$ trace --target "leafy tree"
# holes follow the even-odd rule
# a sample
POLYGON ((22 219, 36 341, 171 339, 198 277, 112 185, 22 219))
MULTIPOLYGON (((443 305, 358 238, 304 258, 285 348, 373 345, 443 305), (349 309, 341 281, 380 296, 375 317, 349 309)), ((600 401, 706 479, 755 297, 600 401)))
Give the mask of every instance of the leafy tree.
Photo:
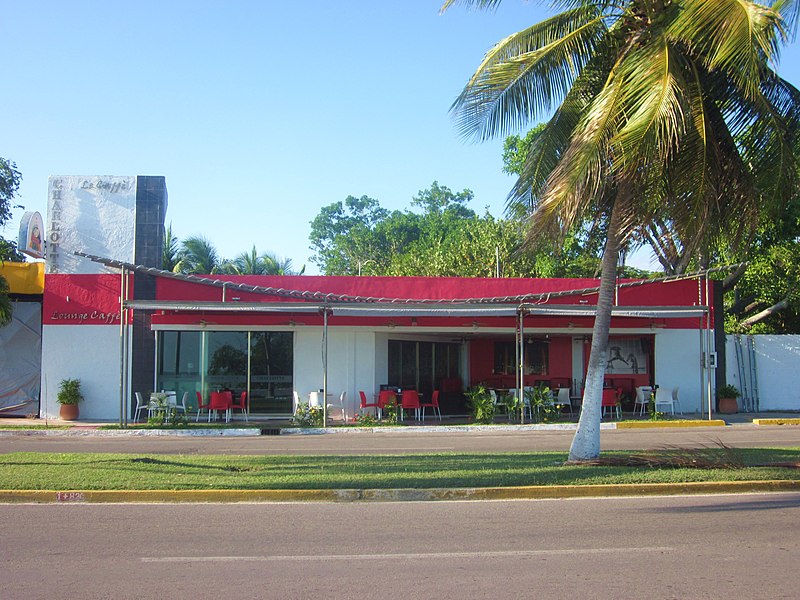
POLYGON ((322 208, 319 215, 311 222, 310 248, 316 253, 311 260, 319 264, 322 271, 328 274, 357 274, 360 267, 370 261, 374 262, 385 245, 385 240, 374 239, 375 226, 389 215, 388 211, 380 206, 377 200, 364 196, 357 198, 349 195, 343 203, 337 202, 322 208))
POLYGON ((534 257, 521 246, 522 232, 518 223, 493 218, 489 213, 479 216, 466 205, 473 199, 473 193, 467 189, 457 193, 435 181, 431 186, 415 195, 411 202, 412 207, 422 209, 422 213, 409 210, 390 212, 382 208, 377 200, 365 197, 359 200, 350 195, 344 203, 338 202, 324 207, 312 223, 311 247, 318 253, 312 258, 327 275, 380 275, 492 277, 499 273, 505 277, 585 275, 569 272, 575 268, 568 261, 554 260, 544 254, 534 257), (357 201, 360 208, 369 208, 361 211, 352 210, 357 201))
POLYGON ((716 248, 714 257, 721 262, 736 263, 747 261, 747 268, 741 267, 729 275, 722 282, 726 295, 726 310, 725 327, 727 333, 800 333, 800 290, 798 284, 800 257, 800 204, 796 195, 791 203, 779 214, 767 214, 762 217, 760 226, 755 236, 740 249, 732 249, 726 246, 724 236, 716 248))
POLYGON ((12 319, 12 309, 13 311, 11 300, 9 296, 9 287, 7 281, 4 277, 0 276, 0 327, 8 325, 12 319))
MULTIPOLYGON (((11 219, 12 202, 18 191, 21 180, 21 175, 17 169, 15 163, 4 158, 0 157, 0 229, 11 219)), ((0 326, 4 326, 11 322, 12 314, 12 305, 8 295, 9 287, 6 280, 0 275, 0 326)), ((15 242, 6 240, 0 237, 0 261, 21 261, 25 258, 17 251, 15 242)))
POLYGON ((473 200, 475 194, 470 190, 465 188, 462 192, 454 193, 445 186, 440 186, 438 182, 434 181, 430 188, 420 191, 412 200, 411 204, 422 209, 424 214, 433 215, 439 215, 448 214, 457 218, 471 218, 476 215, 472 210, 466 207, 467 203, 473 200))
POLYGON ((12 202, 18 191, 22 178, 14 162, 4 158, 0 157, 0 227, 4 226, 11 218, 12 202))
MULTIPOLYGON (((535 137, 511 198, 530 207, 528 239, 545 233, 562 236, 586 219, 601 221, 605 230, 600 287, 581 416, 570 451, 572 461, 596 457, 600 451, 600 405, 606 362, 616 268, 620 251, 642 227, 664 222, 689 249, 709 247, 715 230, 728 228, 731 240, 743 239, 753 230, 766 198, 784 205, 798 178, 794 145, 797 138, 800 93, 770 69, 789 30, 794 28, 798 4, 792 0, 768 8, 746 0, 684 0, 680 3, 629 0, 613 4, 595 0, 559 0, 563 12, 505 38, 488 53, 453 105, 461 133, 481 139, 506 134, 558 107, 540 134, 535 137)), ((461 4, 493 9, 501 0, 461 0, 461 4)), ((445 0, 443 11, 458 0, 445 0)))

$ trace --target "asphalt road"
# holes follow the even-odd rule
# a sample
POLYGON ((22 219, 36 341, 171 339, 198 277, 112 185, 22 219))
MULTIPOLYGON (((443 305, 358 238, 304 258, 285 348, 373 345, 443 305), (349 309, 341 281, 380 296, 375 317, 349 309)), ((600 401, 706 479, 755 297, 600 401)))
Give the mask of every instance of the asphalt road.
MULTIPOLYGON (((51 436, 2 433, 0 437, 0 453, 27 451, 149 453, 160 454, 239 454, 248 455, 315 454, 396 454, 438 452, 518 452, 542 450, 568 451, 573 435, 573 431, 429 432, 414 433, 388 430, 380 433, 359 432, 338 434, 241 437, 179 437, 175 436, 107 437, 89 435, 71 436, 51 436)), ((800 446, 800 427, 738 425, 725 427, 691 428, 657 428, 626 430, 604 430, 601 434, 601 446, 603 450, 712 446, 720 442, 732 447, 777 447, 800 446)))
POLYGON ((58 598, 173 599, 369 599, 564 598, 712 598, 797 598, 796 562, 800 547, 800 493, 756 495, 477 502, 312 504, 158 505, 7 505, 0 512, 3 598, 29 600, 58 598))

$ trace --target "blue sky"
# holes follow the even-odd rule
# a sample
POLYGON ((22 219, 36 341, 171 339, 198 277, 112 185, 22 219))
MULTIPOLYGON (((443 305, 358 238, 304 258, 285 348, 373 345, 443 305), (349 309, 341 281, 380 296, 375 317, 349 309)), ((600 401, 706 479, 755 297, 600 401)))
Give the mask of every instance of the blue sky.
MULTIPOLYGON (((476 144, 460 140, 448 109, 486 51, 501 38, 547 15, 543 4, 506 0, 496 12, 473 11, 457 6, 440 16, 440 0, 372 1, 363 0, 243 1, 222 2, 170 0, 129 2, 28 0, 4 3, 0 53, 4 58, 5 89, 0 98, 3 121, 0 155, 16 162, 24 178, 18 202, 45 215, 48 175, 165 175, 170 199, 167 220, 179 238, 201 233, 213 241, 223 256, 230 258, 253 247, 289 258, 312 274, 318 270, 309 260, 308 225, 322 206, 353 196, 369 195, 389 209, 407 209, 413 196, 436 180, 454 190, 471 189, 476 194, 471 208, 501 216, 513 179, 502 173, 501 140, 476 144)), ((780 73, 795 85, 800 86, 800 52, 795 41, 783 51, 780 73)), ((14 237, 23 210, 17 210, 3 237, 14 237)), ((635 261, 646 266, 650 259, 646 254, 635 261)))

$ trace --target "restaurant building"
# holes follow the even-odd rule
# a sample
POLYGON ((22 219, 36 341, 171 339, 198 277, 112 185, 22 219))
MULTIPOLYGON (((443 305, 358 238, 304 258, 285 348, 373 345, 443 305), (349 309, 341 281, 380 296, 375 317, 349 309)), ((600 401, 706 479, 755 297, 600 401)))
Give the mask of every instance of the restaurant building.
MULTIPOLYGON (((136 391, 146 397, 154 389, 188 393, 191 406, 218 388, 246 394, 249 415, 282 419, 292 414, 294 391, 303 400, 321 389, 337 397, 344 391, 349 416, 355 412, 361 390, 370 396, 382 387, 413 388, 425 394, 439 389, 443 414, 460 415, 467 413, 463 391, 480 384, 500 390, 535 384, 568 389, 580 397, 587 364, 599 281, 592 279, 500 279, 396 277, 256 276, 186 276, 160 270, 167 197, 164 177, 69 177, 50 177, 46 237, 46 271, 41 301, 41 416, 56 417, 58 383, 65 378, 79 378, 85 396, 80 418, 115 421, 132 419, 136 391)), ((713 285, 701 275, 652 281, 618 281, 606 374, 607 385, 622 389, 629 403, 637 385, 680 387, 683 411, 704 412, 711 392, 715 352, 713 285)))
MULTIPOLYGON (((538 385, 570 388, 575 397, 581 394, 590 345, 598 281, 590 279, 493 279, 394 277, 256 276, 187 276, 99 257, 88 257, 121 274, 51 274, 46 277, 43 308, 43 374, 53 382, 65 377, 80 377, 88 400, 81 414, 88 418, 113 420, 130 411, 132 393, 164 389, 206 398, 212 390, 227 389, 247 395, 248 413, 266 418, 285 418, 292 414, 294 390, 302 399, 322 389, 336 396, 346 391, 347 414, 356 412, 360 390, 371 396, 382 387, 414 388, 426 395, 438 388, 443 414, 466 414, 463 392, 475 384, 501 389, 538 385), (144 278, 148 295, 139 299, 136 285, 144 278), (151 335, 132 335, 138 326, 151 335), (134 359, 148 353, 149 362, 134 359)), ((707 406, 707 372, 699 367, 712 339, 705 301, 706 285, 702 279, 687 278, 656 282, 626 281, 618 282, 606 373, 607 385, 620 388, 631 402, 636 385, 680 386, 683 411, 703 412, 707 406)), ((56 415, 53 385, 45 386, 43 413, 56 415)))

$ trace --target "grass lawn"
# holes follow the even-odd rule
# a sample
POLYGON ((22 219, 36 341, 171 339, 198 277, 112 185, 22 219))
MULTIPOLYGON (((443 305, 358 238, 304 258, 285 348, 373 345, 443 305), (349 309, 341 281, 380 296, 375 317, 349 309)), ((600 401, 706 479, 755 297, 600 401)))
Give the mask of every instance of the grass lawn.
MULTIPOLYGON (((779 467, 751 466, 733 469, 563 465, 567 454, 558 452, 532 453, 458 453, 394 456, 209 456, 61 453, 12 453, 0 455, 0 490, 83 490, 304 489, 478 487, 544 485, 569 485, 759 480, 800 480, 800 470, 779 467)), ((800 448, 783 449, 703 450, 705 454, 729 452, 745 465, 800 461, 800 448)), ((632 452, 605 452, 604 457, 624 457, 636 454, 632 452)))

